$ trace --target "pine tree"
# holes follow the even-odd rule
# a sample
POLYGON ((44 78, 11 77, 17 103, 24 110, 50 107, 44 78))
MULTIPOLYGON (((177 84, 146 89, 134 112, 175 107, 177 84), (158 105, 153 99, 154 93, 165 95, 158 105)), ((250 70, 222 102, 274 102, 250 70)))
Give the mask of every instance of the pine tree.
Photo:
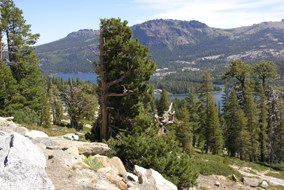
POLYGON ((18 95, 18 88, 16 80, 13 77, 11 73, 9 68, 1 61, 0 64, 0 115, 3 116, 11 116, 13 112, 13 110, 21 109, 23 105, 20 103, 17 102, 20 101, 21 101, 21 96, 18 95))
POLYGON ((202 135, 200 129, 200 122, 202 118, 200 117, 203 110, 204 109, 201 103, 198 99, 196 94, 192 91, 187 95, 189 96, 185 98, 188 106, 189 114, 189 121, 192 127, 193 137, 193 143, 192 141, 193 146, 198 146, 200 138, 200 135, 202 135))
POLYGON ((265 94, 265 92, 262 85, 259 85, 259 104, 258 102, 259 108, 259 120, 260 138, 260 160, 261 162, 265 162, 265 158, 268 153, 268 111, 267 98, 265 94))
POLYGON ((110 133, 110 128, 115 129, 132 128, 131 119, 136 117, 139 113, 138 105, 142 98, 148 94, 151 88, 146 82, 150 79, 156 68, 156 64, 151 59, 148 49, 140 44, 137 40, 132 39, 132 31, 127 25, 127 21, 111 18, 113 19, 102 19, 100 27, 100 61, 97 67, 99 92, 100 108, 100 120, 99 124, 100 132, 100 140, 105 140, 109 138, 110 133))
POLYGON ((223 141, 222 130, 220 122, 218 113, 217 108, 215 104, 215 100, 213 95, 211 93, 209 96, 208 108, 207 123, 207 127, 208 129, 207 134, 208 144, 213 154, 218 154, 222 153, 223 145, 223 141))
POLYGON ((244 132, 246 132, 245 127, 247 124, 247 120, 245 117, 244 113, 239 104, 235 90, 233 90, 227 100, 224 106, 226 111, 223 115, 224 115, 224 128, 225 146, 227 147, 228 153, 230 156, 234 157, 238 155, 238 154, 243 156, 244 153, 246 149, 246 144, 248 137, 248 135, 244 132))
POLYGON ((204 147, 207 154, 211 149, 214 154, 217 154, 221 152, 223 144, 222 137, 222 131, 219 118, 218 115, 217 107, 215 105, 215 100, 213 95, 212 94, 213 89, 213 85, 211 76, 209 72, 204 72, 203 75, 203 79, 201 89, 202 93, 200 97, 204 107, 204 114, 203 118, 204 122, 201 124, 203 129, 203 135, 205 138, 205 147, 204 147))
MULTIPOLYGON (((5 64, 9 66, 12 74, 18 85, 18 89, 19 95, 17 99, 18 103, 23 105, 22 111, 23 113, 27 110, 30 110, 30 114, 36 115, 39 120, 42 109, 44 93, 43 82, 38 64, 38 60, 34 52, 34 48, 32 47, 35 43, 39 36, 38 34, 32 34, 30 31, 30 25, 27 25, 22 15, 24 13, 18 8, 17 8, 12 0, 0 0, 1 18, 1 34, 6 41, 7 49, 8 50, 7 55, 3 54, 3 59, 5 60, 5 64)), ((15 112, 20 113, 21 109, 15 110, 15 112)))
POLYGON ((46 128, 49 128, 51 126, 51 122, 50 111, 51 110, 50 107, 48 100, 48 98, 45 94, 42 101, 43 103, 41 114, 40 125, 46 128))
POLYGON ((170 105, 170 101, 169 96, 167 91, 163 89, 161 95, 161 96, 158 102, 157 101, 157 105, 158 115, 161 116, 163 115, 164 111, 168 110, 170 105))
POLYGON ((249 75, 251 71, 251 67, 247 64, 244 62, 240 60, 233 60, 230 64, 229 69, 223 76, 222 78, 225 79, 229 80, 230 79, 234 79, 234 87, 236 91, 239 100, 239 104, 240 104, 243 109, 245 103, 244 103, 246 95, 245 94, 245 87, 247 83, 248 85, 247 81, 248 75, 249 75))
POLYGON ((54 84, 50 84, 49 91, 49 100, 52 113, 53 123, 55 125, 60 125, 63 118, 63 104, 60 97, 60 93, 56 85, 54 84))
POLYGON ((177 126, 175 130, 177 139, 180 143, 182 147, 188 154, 192 154, 193 152, 193 148, 192 144, 193 140, 192 127, 189 120, 190 116, 187 105, 185 102, 182 106, 181 111, 181 120, 177 126))
POLYGON ((246 93, 244 112, 247 119, 247 126, 249 138, 248 149, 249 147, 248 152, 250 161, 258 161, 259 153, 260 153, 259 146, 259 138, 260 130, 258 124, 259 119, 258 118, 258 111, 257 106, 254 100, 254 97, 252 93, 251 89, 249 85, 246 85, 245 90, 245 95, 246 93))
POLYGON ((256 76, 260 79, 262 86, 264 90, 267 90, 267 81, 270 79, 274 79, 280 76, 278 75, 277 70, 277 66, 272 62, 266 61, 262 61, 254 65, 253 70, 256 76))
POLYGON ((71 128, 73 128, 79 131, 83 128, 82 123, 82 119, 83 119, 90 116, 95 114, 95 112, 97 105, 97 98, 92 94, 89 93, 93 91, 93 89, 90 90, 90 86, 83 84, 77 82, 72 79, 68 81, 68 85, 66 85, 64 90, 62 93, 62 97, 64 102, 66 106, 67 111, 70 118, 70 122, 71 128))

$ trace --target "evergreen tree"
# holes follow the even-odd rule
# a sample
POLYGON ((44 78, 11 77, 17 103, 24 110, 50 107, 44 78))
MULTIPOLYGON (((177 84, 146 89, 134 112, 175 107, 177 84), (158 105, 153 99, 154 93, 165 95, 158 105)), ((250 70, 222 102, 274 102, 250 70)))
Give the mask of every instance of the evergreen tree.
POLYGON ((193 140, 192 127, 190 123, 190 119, 188 108, 186 103, 185 102, 182 106, 181 111, 181 120, 176 127, 175 131, 176 133, 177 140, 180 142, 181 146, 184 150, 186 152, 191 155, 193 153, 193 149, 192 144, 193 140))
POLYGON ((150 79, 156 68, 156 64, 152 61, 147 48, 143 46, 136 40, 132 38, 132 31, 127 25, 127 21, 122 21, 119 19, 102 19, 100 27, 100 61, 97 67, 99 91, 100 109, 100 122, 98 122, 100 130, 100 140, 107 139, 109 138, 109 128, 115 129, 132 128, 131 119, 136 117, 139 113, 138 105, 141 100, 150 93, 150 87, 146 82, 150 79))
POLYGON ((267 80, 272 79, 274 79, 278 77, 279 76, 277 72, 277 66, 272 62, 266 61, 262 61, 253 66, 253 70, 255 74, 261 81, 262 86, 264 90, 267 90, 267 80))
POLYGON ((185 99, 187 103, 189 112, 189 120, 191 127, 192 125, 193 140, 192 145, 194 146, 198 146, 198 144, 200 137, 199 137, 201 133, 200 130, 200 120, 202 119, 200 113, 202 113, 203 109, 203 107, 201 103, 198 99, 196 95, 192 90, 185 99))
POLYGON ((46 128, 49 128, 51 125, 50 108, 50 106, 48 100, 48 98, 45 94, 42 101, 43 103, 42 107, 41 116, 40 125, 46 128))
POLYGON ((200 97, 204 107, 204 111, 203 120, 204 120, 201 125, 203 129, 202 131, 205 138, 205 147, 204 147, 207 154, 210 150, 215 154, 217 154, 221 152, 223 144, 222 137, 222 131, 219 118, 218 115, 217 107, 215 105, 215 100, 213 95, 212 94, 213 89, 213 85, 211 76, 209 72, 204 72, 203 75, 203 79, 201 89, 201 97, 200 97))
POLYGON ((62 97, 67 109, 68 114, 70 118, 70 122, 71 128, 73 128, 77 130, 81 130, 83 127, 82 123, 82 119, 89 117, 95 114, 96 106, 97 108, 97 102, 96 104, 97 99, 91 92, 95 91, 92 88, 90 91, 90 86, 86 84, 82 84, 74 81, 72 79, 68 81, 68 85, 66 85, 64 90, 62 94, 62 97))
POLYGON ((283 136, 283 108, 283 101, 281 96, 281 92, 278 91, 274 89, 270 91, 269 98, 269 106, 268 113, 269 111, 268 128, 268 162, 271 163, 275 163, 279 162, 279 158, 283 157, 283 155, 280 156, 279 153, 282 153, 283 149, 281 146, 283 145, 283 139, 281 139, 283 136))
POLYGON ((245 90, 246 97, 245 100, 245 105, 244 112, 247 119, 247 126, 249 138, 248 149, 249 147, 248 152, 250 161, 258 161, 259 153, 260 153, 259 148, 259 139, 260 130, 258 124, 259 121, 258 116, 258 111, 257 106, 254 100, 254 97, 252 93, 251 89, 249 85, 246 85, 245 90))
POLYGON ((163 89, 159 100, 157 103, 157 105, 158 115, 161 116, 162 116, 165 110, 166 112, 169 108, 170 104, 170 99, 167 91, 163 89))
POLYGON ((43 82, 41 75, 40 70, 37 64, 38 60, 34 52, 34 48, 32 47, 35 43, 39 36, 38 34, 32 34, 30 31, 30 25, 27 25, 22 15, 24 13, 18 8, 17 8, 12 0, 0 0, 1 18, 1 34, 6 41, 8 53, 3 55, 3 60, 5 60, 5 64, 9 66, 12 74, 18 85, 18 89, 19 95, 17 99, 18 104, 22 104, 25 108, 14 110, 18 115, 22 110, 23 114, 26 110, 30 110, 30 113, 39 119, 42 110, 44 93, 43 82))
POLYGON ((215 104, 215 100, 213 95, 211 93, 209 96, 208 108, 207 123, 207 127, 208 129, 207 134, 208 144, 213 154, 218 154, 222 153, 223 145, 223 141, 222 130, 218 114, 217 108, 215 104))
POLYGON ((247 83, 248 85, 247 80, 249 73, 250 75, 251 67, 244 62, 240 60, 233 60, 230 64, 229 69, 223 76, 222 78, 225 79, 233 79, 235 80, 234 85, 239 101, 239 105, 240 104, 243 109, 245 103, 244 103, 246 95, 245 94, 245 87, 247 83))
POLYGON ((55 125, 60 125, 63 118, 63 102, 61 100, 60 96, 60 92, 55 84, 51 83, 49 89, 49 100, 52 113, 53 123, 55 125))
POLYGON ((247 124, 247 120, 245 117, 244 113, 239 104, 235 90, 233 90, 227 100, 224 106, 226 111, 224 114, 224 128, 225 146, 227 147, 228 153, 230 156, 234 157, 238 155, 243 156, 246 148, 246 144, 248 137, 246 133, 245 127, 247 124))
POLYGON ((13 77, 11 73, 9 68, 1 61, 0 64, 0 115, 3 116, 11 116, 13 112, 13 110, 16 110, 22 108, 23 104, 17 102, 20 101, 21 103, 21 96, 19 96, 17 87, 17 83, 15 79, 13 77))
POLYGON ((268 111, 267 98, 265 94, 265 92, 262 85, 259 85, 259 104, 258 102, 259 108, 259 118, 260 140, 260 160, 261 162, 265 162, 265 158, 268 153, 268 111))

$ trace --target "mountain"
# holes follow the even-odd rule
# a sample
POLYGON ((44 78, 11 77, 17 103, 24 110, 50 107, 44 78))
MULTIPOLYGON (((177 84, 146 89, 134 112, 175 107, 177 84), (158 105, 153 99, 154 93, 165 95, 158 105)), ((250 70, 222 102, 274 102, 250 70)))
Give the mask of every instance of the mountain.
MULTIPOLYGON (((226 65, 232 59, 240 58, 249 61, 256 61, 265 59, 274 60, 282 59, 284 52, 283 46, 284 42, 284 21, 274 22, 264 22, 250 26, 228 29, 223 29, 210 27, 205 24, 198 21, 191 21, 169 20, 157 19, 159 20, 152 20, 133 26, 133 37, 138 39, 141 43, 149 47, 151 53, 159 68, 167 68, 170 70, 188 70, 211 69, 219 69, 216 65, 221 67, 226 65)), ((47 44, 41 45, 36 47, 36 52, 40 59, 40 65, 44 72, 87 72, 94 71, 94 65, 90 62, 97 60, 99 31, 86 29, 73 32, 64 38, 47 44)))

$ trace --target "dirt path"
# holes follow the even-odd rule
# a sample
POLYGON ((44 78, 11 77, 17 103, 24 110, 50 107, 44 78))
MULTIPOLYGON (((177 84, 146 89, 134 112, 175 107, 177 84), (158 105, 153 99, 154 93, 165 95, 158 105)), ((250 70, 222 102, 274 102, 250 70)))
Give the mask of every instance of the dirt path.
POLYGON ((267 176, 262 174, 260 175, 253 174, 243 171, 239 170, 240 173, 245 176, 252 177, 256 177, 262 179, 266 181, 271 185, 276 186, 284 186, 284 180, 282 179, 281 179, 274 177, 267 176))

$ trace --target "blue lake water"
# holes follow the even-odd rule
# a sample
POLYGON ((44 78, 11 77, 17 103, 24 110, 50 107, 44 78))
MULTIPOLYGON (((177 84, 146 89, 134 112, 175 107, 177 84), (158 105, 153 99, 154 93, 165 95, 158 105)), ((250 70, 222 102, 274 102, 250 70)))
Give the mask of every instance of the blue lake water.
MULTIPOLYGON (((57 73, 50 76, 61 78, 66 81, 71 78, 76 79, 78 79, 77 78, 85 81, 89 81, 95 84, 97 84, 97 78, 95 73, 57 73)), ((220 105, 221 108, 222 106, 222 95, 225 93, 222 91, 218 92, 215 92, 214 95, 216 101, 216 105, 220 105)), ((186 94, 173 94, 169 96, 171 97, 169 98, 173 99, 177 98, 179 99, 183 99, 188 95, 186 94)), ((155 95, 155 97, 159 97, 159 95, 155 95)))
POLYGON ((95 73, 56 73, 51 75, 52 77, 61 78, 66 81, 71 78, 76 79, 80 79, 85 81, 89 81, 93 83, 97 84, 97 77, 95 73))

